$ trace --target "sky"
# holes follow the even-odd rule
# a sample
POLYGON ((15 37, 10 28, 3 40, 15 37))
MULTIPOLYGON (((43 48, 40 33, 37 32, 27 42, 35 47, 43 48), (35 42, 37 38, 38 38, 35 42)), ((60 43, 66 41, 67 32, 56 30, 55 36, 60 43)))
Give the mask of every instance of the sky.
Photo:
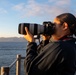
POLYGON ((37 23, 43 25, 41 24, 45 21, 53 21, 54 18, 58 15, 62 13, 71 13, 75 15, 76 17, 76 0, 0 0, 0 37, 22 37, 24 36, 18 33, 18 29, 19 23, 37 23))

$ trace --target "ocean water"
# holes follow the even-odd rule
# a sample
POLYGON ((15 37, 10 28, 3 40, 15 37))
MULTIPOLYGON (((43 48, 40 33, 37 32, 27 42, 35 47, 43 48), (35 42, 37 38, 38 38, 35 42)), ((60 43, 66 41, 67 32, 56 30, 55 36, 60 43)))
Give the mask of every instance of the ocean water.
MULTIPOLYGON (((17 54, 19 54, 23 57, 25 57, 26 53, 26 42, 0 42, 0 67, 4 66, 8 66, 12 64, 11 63, 16 59, 17 54)), ((15 67, 17 66, 14 65, 10 70, 10 75, 16 75, 16 71, 15 73, 16 68, 15 67)), ((25 75, 24 72, 24 60, 22 60, 21 65, 21 75, 25 75)))

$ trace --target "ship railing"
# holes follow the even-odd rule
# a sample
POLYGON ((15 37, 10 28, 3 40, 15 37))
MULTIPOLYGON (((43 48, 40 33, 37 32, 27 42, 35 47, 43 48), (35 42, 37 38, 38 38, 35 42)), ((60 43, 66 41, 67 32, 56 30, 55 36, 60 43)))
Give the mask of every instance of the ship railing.
POLYGON ((10 70, 16 63, 16 75, 20 75, 21 73, 21 59, 25 59, 25 57, 20 57, 22 56, 18 54, 16 57, 16 58, 12 64, 8 66, 2 66, 1 69, 1 75, 9 75, 10 70))

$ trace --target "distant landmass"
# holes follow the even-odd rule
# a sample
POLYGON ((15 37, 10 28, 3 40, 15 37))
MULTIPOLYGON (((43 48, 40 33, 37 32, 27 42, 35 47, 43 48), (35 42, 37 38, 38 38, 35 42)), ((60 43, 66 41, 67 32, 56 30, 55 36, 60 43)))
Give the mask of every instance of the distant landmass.
MULTIPOLYGON (((28 42, 22 37, 0 37, 0 42, 28 42)), ((73 37, 76 38, 76 36, 73 37)))
POLYGON ((26 40, 22 37, 10 37, 4 38, 6 37, 1 37, 0 40, 0 42, 26 42, 26 40))

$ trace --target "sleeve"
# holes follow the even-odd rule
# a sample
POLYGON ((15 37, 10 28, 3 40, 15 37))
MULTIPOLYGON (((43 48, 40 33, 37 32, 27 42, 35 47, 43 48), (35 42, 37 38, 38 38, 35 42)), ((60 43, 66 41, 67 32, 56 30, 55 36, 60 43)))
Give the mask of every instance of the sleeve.
POLYGON ((32 42, 27 45, 26 56, 24 62, 24 66, 26 74, 27 75, 28 73, 26 72, 29 72, 30 66, 30 65, 33 60, 37 55, 37 44, 34 42, 32 42))
POLYGON ((34 42, 28 43, 26 53, 25 62, 24 60, 24 64, 25 68, 24 66, 26 72, 29 72, 30 66, 35 57, 37 56, 41 49, 42 48, 47 44, 49 43, 49 40, 45 40, 45 41, 42 40, 40 44, 37 46, 38 45, 34 42))

